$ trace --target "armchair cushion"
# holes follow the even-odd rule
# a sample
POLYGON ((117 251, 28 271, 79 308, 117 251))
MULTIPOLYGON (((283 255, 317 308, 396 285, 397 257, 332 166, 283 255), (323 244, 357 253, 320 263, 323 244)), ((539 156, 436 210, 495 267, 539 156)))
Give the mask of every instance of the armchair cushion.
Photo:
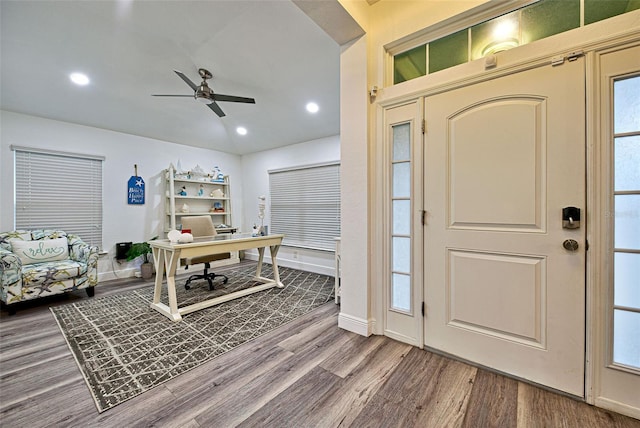
POLYGON ((57 262, 47 262, 28 265, 23 265, 22 271, 24 286, 32 287, 32 286, 44 284, 52 280, 61 281, 71 278, 79 277, 86 274, 87 268, 86 264, 82 264, 72 260, 69 259, 57 262))

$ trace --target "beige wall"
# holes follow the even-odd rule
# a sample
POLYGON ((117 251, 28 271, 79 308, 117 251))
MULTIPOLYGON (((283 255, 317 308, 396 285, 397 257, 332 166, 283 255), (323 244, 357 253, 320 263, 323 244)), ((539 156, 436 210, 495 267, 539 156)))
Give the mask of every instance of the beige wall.
POLYGON ((382 326, 373 316, 376 299, 375 294, 381 292, 380 278, 371 275, 371 264, 377 249, 371 243, 371 235, 377 227, 370 222, 376 218, 372 214, 378 204, 371 192, 373 179, 372 174, 376 105, 370 102, 368 91, 373 85, 383 87, 384 45, 406 36, 486 2, 486 0, 468 1, 426 1, 382 0, 370 6, 365 0, 338 0, 365 31, 366 35, 344 46, 341 53, 341 174, 343 186, 342 193, 342 258, 343 262, 342 279, 342 300, 339 324, 342 328, 365 335, 382 333, 382 326))
POLYGON ((343 6, 354 18, 366 32, 368 43, 367 59, 368 79, 369 86, 374 85, 383 87, 384 46, 478 6, 489 1, 485 0, 382 0, 370 6, 366 1, 358 0, 339 0, 343 6))

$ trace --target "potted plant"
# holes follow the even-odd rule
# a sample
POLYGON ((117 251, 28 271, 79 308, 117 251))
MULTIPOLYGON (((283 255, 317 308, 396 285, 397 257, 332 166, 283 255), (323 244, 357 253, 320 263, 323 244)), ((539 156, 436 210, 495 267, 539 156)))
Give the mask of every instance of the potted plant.
POLYGON ((139 257, 143 257, 143 262, 140 266, 141 277, 144 279, 148 279, 152 278, 153 274, 153 266, 150 261, 149 256, 152 252, 151 245, 147 242, 139 242, 132 244, 126 255, 127 261, 131 261, 139 257))

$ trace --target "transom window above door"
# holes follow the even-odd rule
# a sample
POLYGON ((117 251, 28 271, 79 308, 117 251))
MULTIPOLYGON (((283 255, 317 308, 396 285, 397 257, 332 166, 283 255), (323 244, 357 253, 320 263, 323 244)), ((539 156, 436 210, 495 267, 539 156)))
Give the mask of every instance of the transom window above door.
MULTIPOLYGON (((640 2, 631 0, 604 1, 600 0, 540 0, 536 2, 520 2, 521 8, 501 11, 499 15, 487 20, 461 24, 462 29, 444 34, 436 34, 430 37, 426 35, 427 43, 416 40, 414 44, 407 42, 402 43, 402 48, 388 47, 387 49, 393 62, 393 76, 392 83, 396 84, 484 57, 502 51, 526 44, 615 16, 640 9, 640 2)), ((460 17, 455 17, 450 20, 452 28, 460 17)))

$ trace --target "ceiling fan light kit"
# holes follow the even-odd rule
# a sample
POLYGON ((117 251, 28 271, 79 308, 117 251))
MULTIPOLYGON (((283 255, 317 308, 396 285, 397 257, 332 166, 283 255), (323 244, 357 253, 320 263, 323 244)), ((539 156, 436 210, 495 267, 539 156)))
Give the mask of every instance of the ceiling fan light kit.
POLYGON ((194 91, 194 95, 159 95, 155 94, 152 96, 171 97, 192 97, 196 100, 205 104, 215 113, 220 117, 224 117, 225 114, 216 101, 227 102, 234 102, 255 104, 255 99, 230 95, 217 94, 208 86, 207 81, 213 77, 209 71, 201 67, 198 71, 202 79, 203 79, 199 86, 193 82, 182 72, 175 70, 173 71, 194 91))

